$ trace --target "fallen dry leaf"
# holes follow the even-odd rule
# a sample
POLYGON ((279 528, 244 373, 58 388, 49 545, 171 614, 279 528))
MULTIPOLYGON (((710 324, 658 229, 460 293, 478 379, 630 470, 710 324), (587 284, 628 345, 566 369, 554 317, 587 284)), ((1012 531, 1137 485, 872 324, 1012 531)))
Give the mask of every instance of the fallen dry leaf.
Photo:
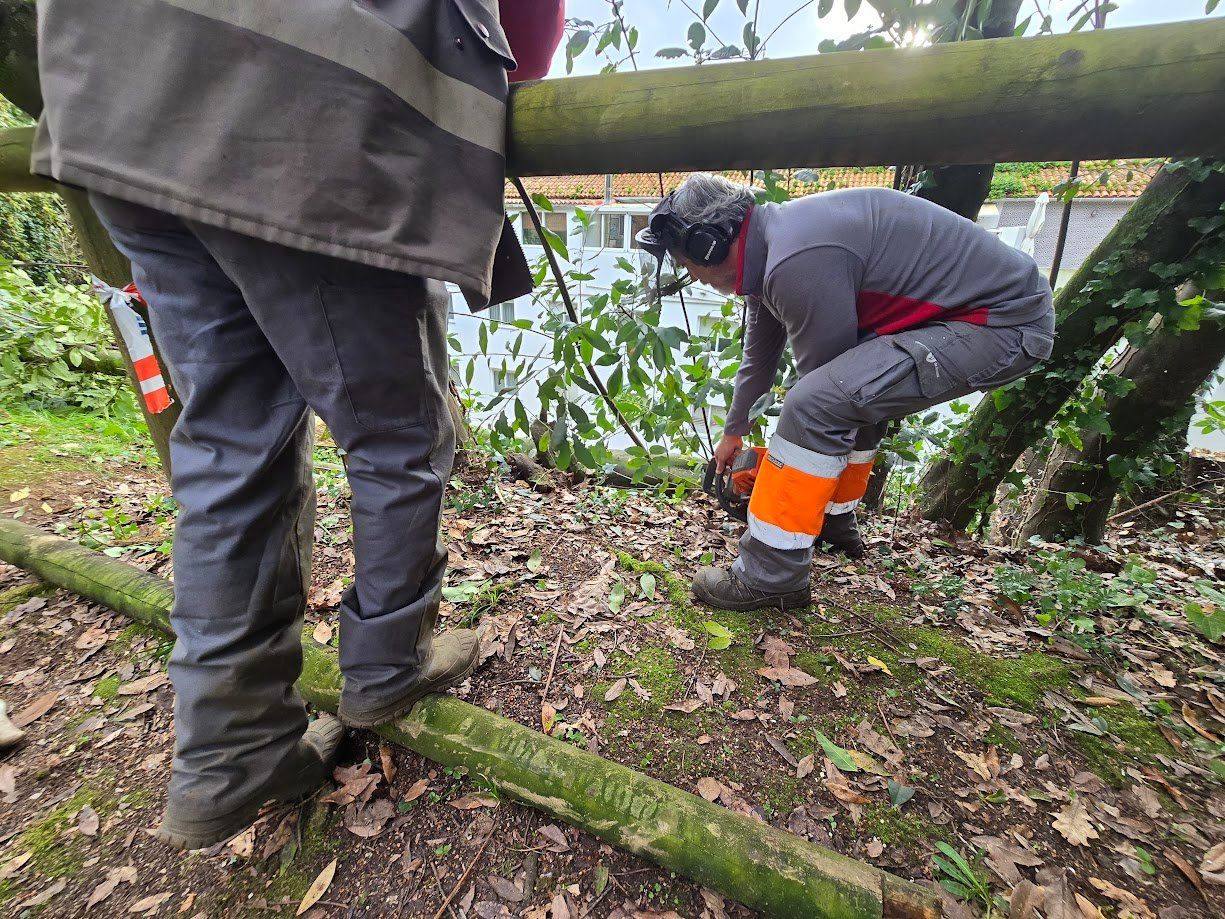
POLYGON ((1163 852, 1167 858, 1192 884, 1206 901, 1207 895, 1204 889, 1203 882, 1197 870, 1177 852, 1169 848, 1163 848, 1163 852))
POLYGON ((99 817, 95 810, 86 804, 77 814, 77 826, 79 831, 84 835, 93 837, 97 834, 99 827, 99 817))
POLYGON ((57 896, 67 887, 67 881, 62 878, 47 887, 38 894, 18 904, 15 908, 15 914, 20 914, 23 910, 44 905, 57 896))
POLYGON ((706 800, 710 802, 716 801, 719 797, 722 791, 722 784, 715 779, 710 777, 702 777, 697 782, 697 790, 699 795, 706 800))
POLYGON ((868 664, 877 669, 893 677, 893 675, 887 664, 874 656, 868 655, 866 658, 868 664))
POLYGON ((165 900, 169 899, 171 895, 170 890, 162 893, 149 896, 135 902, 128 908, 128 912, 134 914, 152 912, 158 908, 165 900))
POLYGON ((1157 919, 1146 903, 1130 892, 1122 889, 1107 881, 1090 876, 1089 883, 1102 894, 1120 904, 1126 912, 1130 912, 1136 919, 1157 919))
POLYGON ((1081 846, 1088 845, 1089 840, 1099 838, 1099 834, 1095 830, 1089 818, 1082 799, 1078 797, 1072 800, 1060 813, 1053 822, 1053 827, 1066 839, 1074 845, 1081 846))
POLYGON ((58 701, 60 693, 56 690, 40 696, 19 712, 13 715, 10 720, 13 725, 20 729, 26 727, 47 713, 58 701))
POLYGON ((127 866, 110 869, 106 879, 95 887, 87 901, 86 907, 87 911, 110 896, 120 883, 130 883, 134 881, 137 872, 135 867, 127 866))
POLYGON ((537 833, 547 839, 551 843, 550 850, 559 853, 569 851, 571 848, 563 830, 554 824, 549 824, 538 828, 537 833))
POLYGON ((809 754, 798 761, 796 769, 797 774, 797 778, 804 778, 813 772, 815 765, 815 755, 809 754))
POLYGON ((448 805, 457 810, 472 810, 480 808, 496 808, 499 804, 498 799, 487 795, 477 795, 466 795, 459 798, 448 801, 448 805))
POLYGON ((546 701, 541 704, 540 717, 543 732, 547 734, 551 733, 557 721, 557 710, 553 705, 546 701))
POLYGON ((604 702, 614 702, 624 691, 628 682, 626 678, 620 678, 611 685, 604 695, 604 702))
POLYGON ((403 801, 413 801, 420 797, 427 790, 429 782, 427 778, 422 778, 412 785, 405 793, 403 797, 403 801))
POLYGON ((334 858, 319 874, 311 884, 298 907, 294 916, 300 916, 320 900, 329 887, 334 877, 336 871, 338 860, 334 858))
POLYGON ((1185 721, 1194 731, 1207 740, 1214 743, 1220 742, 1220 738, 1206 729, 1200 724, 1190 706, 1184 701, 1182 705, 1182 714, 1185 721))
POLYGON ((781 683, 785 686, 792 687, 805 687, 818 683, 817 679, 799 668, 787 667, 765 667, 755 672, 769 680, 781 683))
POLYGON ((521 902, 524 898, 524 892, 512 881, 496 875, 486 877, 486 882, 497 896, 509 902, 521 902))
POLYGON ((391 749, 388 744, 380 742, 379 747, 380 763, 384 778, 389 786, 392 784, 397 771, 391 749))
POLYGON ((1201 862, 1200 869, 1203 879, 1215 884, 1225 885, 1225 841, 1211 847, 1205 854, 1201 862))
POLYGON ((152 691, 169 683, 169 677, 164 673, 159 672, 136 680, 120 686, 117 691, 118 695, 124 696, 141 694, 152 691))
POLYGON ((239 858, 248 859, 253 855, 256 832, 255 826, 251 826, 230 840, 226 847, 239 858))
POLYGON ((333 627, 326 621, 320 621, 315 627, 312 633, 313 639, 321 645, 328 645, 333 637, 333 627))
POLYGON ((686 714, 690 714, 697 710, 702 704, 701 700, 695 698, 664 706, 664 711, 678 711, 686 714))

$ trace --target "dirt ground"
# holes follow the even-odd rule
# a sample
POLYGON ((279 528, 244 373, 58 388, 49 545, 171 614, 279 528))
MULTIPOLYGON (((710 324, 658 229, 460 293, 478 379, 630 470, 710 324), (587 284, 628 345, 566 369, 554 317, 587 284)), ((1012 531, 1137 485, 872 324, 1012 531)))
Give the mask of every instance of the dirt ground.
MULTIPOLYGON (((479 627, 488 657, 457 695, 473 703, 833 849, 923 883, 945 881, 946 915, 1173 918, 1225 916, 1225 679, 1220 646, 1204 638, 1187 616, 1225 616, 1221 495, 1209 493, 1164 521, 1123 520, 1104 548, 1002 547, 955 540, 923 523, 887 516, 869 520, 871 555, 860 565, 822 554, 814 566, 814 608, 789 615, 702 610, 689 599, 687 583, 697 565, 730 561, 738 531, 704 495, 669 502, 643 492, 556 484, 546 494, 475 458, 451 484, 443 527, 452 552, 444 624, 479 627), (961 870, 940 843, 967 859, 961 870)), ((347 741, 335 782, 304 806, 267 811, 252 830, 213 850, 178 855, 152 839, 172 750, 172 692, 165 670, 171 642, 162 635, 0 564, 0 696, 28 733, 23 745, 0 755, 0 911, 8 915, 293 916, 315 878, 335 872, 310 917, 717 917, 750 915, 735 903, 496 793, 476 778, 357 733, 347 741)), ((124 459, 41 464, 7 446, 2 511, 168 577, 173 506, 157 471, 124 459)), ((353 569, 343 477, 322 471, 308 628, 313 640, 335 646, 336 605, 353 569)))

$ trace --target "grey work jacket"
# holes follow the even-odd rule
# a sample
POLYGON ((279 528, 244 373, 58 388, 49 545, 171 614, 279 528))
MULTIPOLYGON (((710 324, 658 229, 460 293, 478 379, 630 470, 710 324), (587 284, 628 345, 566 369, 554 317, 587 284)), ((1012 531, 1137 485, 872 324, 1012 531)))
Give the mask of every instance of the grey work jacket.
POLYGON ((45 106, 33 149, 32 172, 187 218, 295 248, 458 284, 474 308, 528 292, 531 278, 503 209, 507 69, 516 66, 492 0, 38 0, 40 77, 45 106))

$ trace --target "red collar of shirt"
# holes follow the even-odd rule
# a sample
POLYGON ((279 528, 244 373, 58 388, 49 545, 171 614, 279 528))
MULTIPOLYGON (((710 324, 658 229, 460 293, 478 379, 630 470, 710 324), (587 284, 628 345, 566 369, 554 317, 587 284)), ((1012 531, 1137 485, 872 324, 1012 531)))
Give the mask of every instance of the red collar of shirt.
POLYGON ((735 291, 737 295, 743 295, 744 265, 747 246, 747 237, 753 210, 751 206, 745 216, 738 233, 739 249, 737 261, 736 286, 735 291))

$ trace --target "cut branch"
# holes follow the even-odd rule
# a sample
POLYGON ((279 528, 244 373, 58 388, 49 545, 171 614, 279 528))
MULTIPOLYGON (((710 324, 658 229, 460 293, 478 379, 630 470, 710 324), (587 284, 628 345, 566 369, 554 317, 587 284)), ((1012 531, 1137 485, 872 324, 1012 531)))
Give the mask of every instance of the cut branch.
MULTIPOLYGON (((417 704, 409 715, 377 730, 382 737, 442 764, 465 767, 515 799, 709 887, 765 915, 782 919, 937 919, 940 903, 931 890, 805 841, 799 837, 708 802, 703 799, 450 696, 433 694, 417 704)), ((44 579, 168 633, 173 591, 168 581, 71 542, 8 519, 0 520, 0 559, 34 572, 44 579)), ((304 667, 297 687, 317 708, 336 711, 342 680, 334 653, 303 635, 304 667)))

